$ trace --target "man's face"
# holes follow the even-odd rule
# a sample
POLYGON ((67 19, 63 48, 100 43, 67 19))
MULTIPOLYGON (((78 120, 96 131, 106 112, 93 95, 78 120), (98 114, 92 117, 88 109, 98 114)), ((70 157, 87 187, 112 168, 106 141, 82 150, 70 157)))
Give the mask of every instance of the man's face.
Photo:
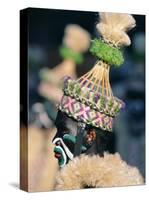
MULTIPOLYGON (((58 111, 57 117, 55 123, 55 124, 57 128, 57 132, 53 140, 54 145, 55 143, 54 153, 55 151, 55 156, 58 160, 60 167, 63 167, 66 163, 67 165, 68 161, 73 159, 74 155, 75 147, 76 143, 76 139, 78 128, 78 122, 73 119, 69 117, 64 113, 60 111, 58 111)), ((82 138, 81 153, 92 154, 97 154, 103 155, 103 144, 105 149, 105 144, 106 140, 104 139, 105 135, 105 133, 103 134, 99 129, 86 125, 82 134, 82 138)))

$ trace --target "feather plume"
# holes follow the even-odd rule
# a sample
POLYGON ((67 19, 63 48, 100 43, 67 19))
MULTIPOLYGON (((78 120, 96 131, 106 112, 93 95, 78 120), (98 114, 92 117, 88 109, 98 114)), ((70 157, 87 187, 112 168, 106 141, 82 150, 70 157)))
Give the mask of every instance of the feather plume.
POLYGON ((99 13, 100 17, 100 21, 97 25, 97 29, 105 41, 111 42, 112 43, 118 46, 127 46, 131 44, 130 38, 129 37, 126 32, 133 28, 136 25, 135 20, 132 15, 128 14, 109 13, 99 13))
POLYGON ((65 35, 63 39, 63 43, 69 48, 77 52, 83 52, 87 51, 88 47, 89 49, 90 41, 90 36, 88 32, 84 29, 78 25, 72 24, 70 24, 66 26, 65 31, 65 35))

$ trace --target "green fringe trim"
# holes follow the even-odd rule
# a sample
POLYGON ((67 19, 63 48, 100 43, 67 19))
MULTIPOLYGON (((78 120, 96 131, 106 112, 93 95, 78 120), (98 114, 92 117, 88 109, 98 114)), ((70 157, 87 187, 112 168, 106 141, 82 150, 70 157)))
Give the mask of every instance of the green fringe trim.
POLYGON ((62 58, 65 59, 70 59, 74 60, 76 64, 81 64, 83 61, 84 60, 82 54, 79 53, 72 50, 72 49, 65 47, 60 47, 59 52, 62 58))
POLYGON ((97 39, 94 39, 92 42, 91 49, 90 47, 90 52, 97 57, 110 65, 114 65, 114 66, 118 67, 123 64, 124 60, 122 52, 117 48, 113 47, 112 47, 106 43, 104 42, 100 39, 101 40, 97 39))

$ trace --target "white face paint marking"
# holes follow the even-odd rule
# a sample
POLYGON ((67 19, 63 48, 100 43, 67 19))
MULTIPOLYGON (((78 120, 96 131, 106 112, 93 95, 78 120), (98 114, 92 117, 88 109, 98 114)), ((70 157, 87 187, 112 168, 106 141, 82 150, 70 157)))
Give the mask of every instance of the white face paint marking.
MULTIPOLYGON (((73 155, 70 151, 66 145, 63 141, 62 138, 56 138, 53 140, 53 144, 56 144, 56 142, 60 141, 62 146, 64 149, 68 157, 72 160, 73 159, 73 155)), ((58 147, 58 146, 57 145, 57 147, 58 147)))

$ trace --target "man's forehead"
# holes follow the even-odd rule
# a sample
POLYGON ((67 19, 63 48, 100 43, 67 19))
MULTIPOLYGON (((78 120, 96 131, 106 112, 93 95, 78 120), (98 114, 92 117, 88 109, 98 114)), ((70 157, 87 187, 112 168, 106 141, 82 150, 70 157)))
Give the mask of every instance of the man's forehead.
POLYGON ((76 136, 77 132, 77 125, 78 123, 72 119, 71 118, 67 118, 66 121, 66 126, 70 131, 71 129, 72 133, 74 133, 76 136))
POLYGON ((76 135, 77 133, 77 126, 78 122, 67 116, 66 114, 61 112, 62 111, 59 111, 57 117, 55 124, 57 128, 64 129, 64 130, 66 129, 72 133, 70 134, 72 134, 76 135))
MULTIPOLYGON (((59 110, 57 116, 55 123, 56 127, 59 129, 64 130, 66 129, 71 131, 71 134, 76 135, 77 133, 78 122, 72 118, 68 116, 63 112, 59 110)), ((91 129, 95 129, 94 130, 99 132, 99 129, 90 125, 88 125, 86 124, 85 130, 91 129)))

